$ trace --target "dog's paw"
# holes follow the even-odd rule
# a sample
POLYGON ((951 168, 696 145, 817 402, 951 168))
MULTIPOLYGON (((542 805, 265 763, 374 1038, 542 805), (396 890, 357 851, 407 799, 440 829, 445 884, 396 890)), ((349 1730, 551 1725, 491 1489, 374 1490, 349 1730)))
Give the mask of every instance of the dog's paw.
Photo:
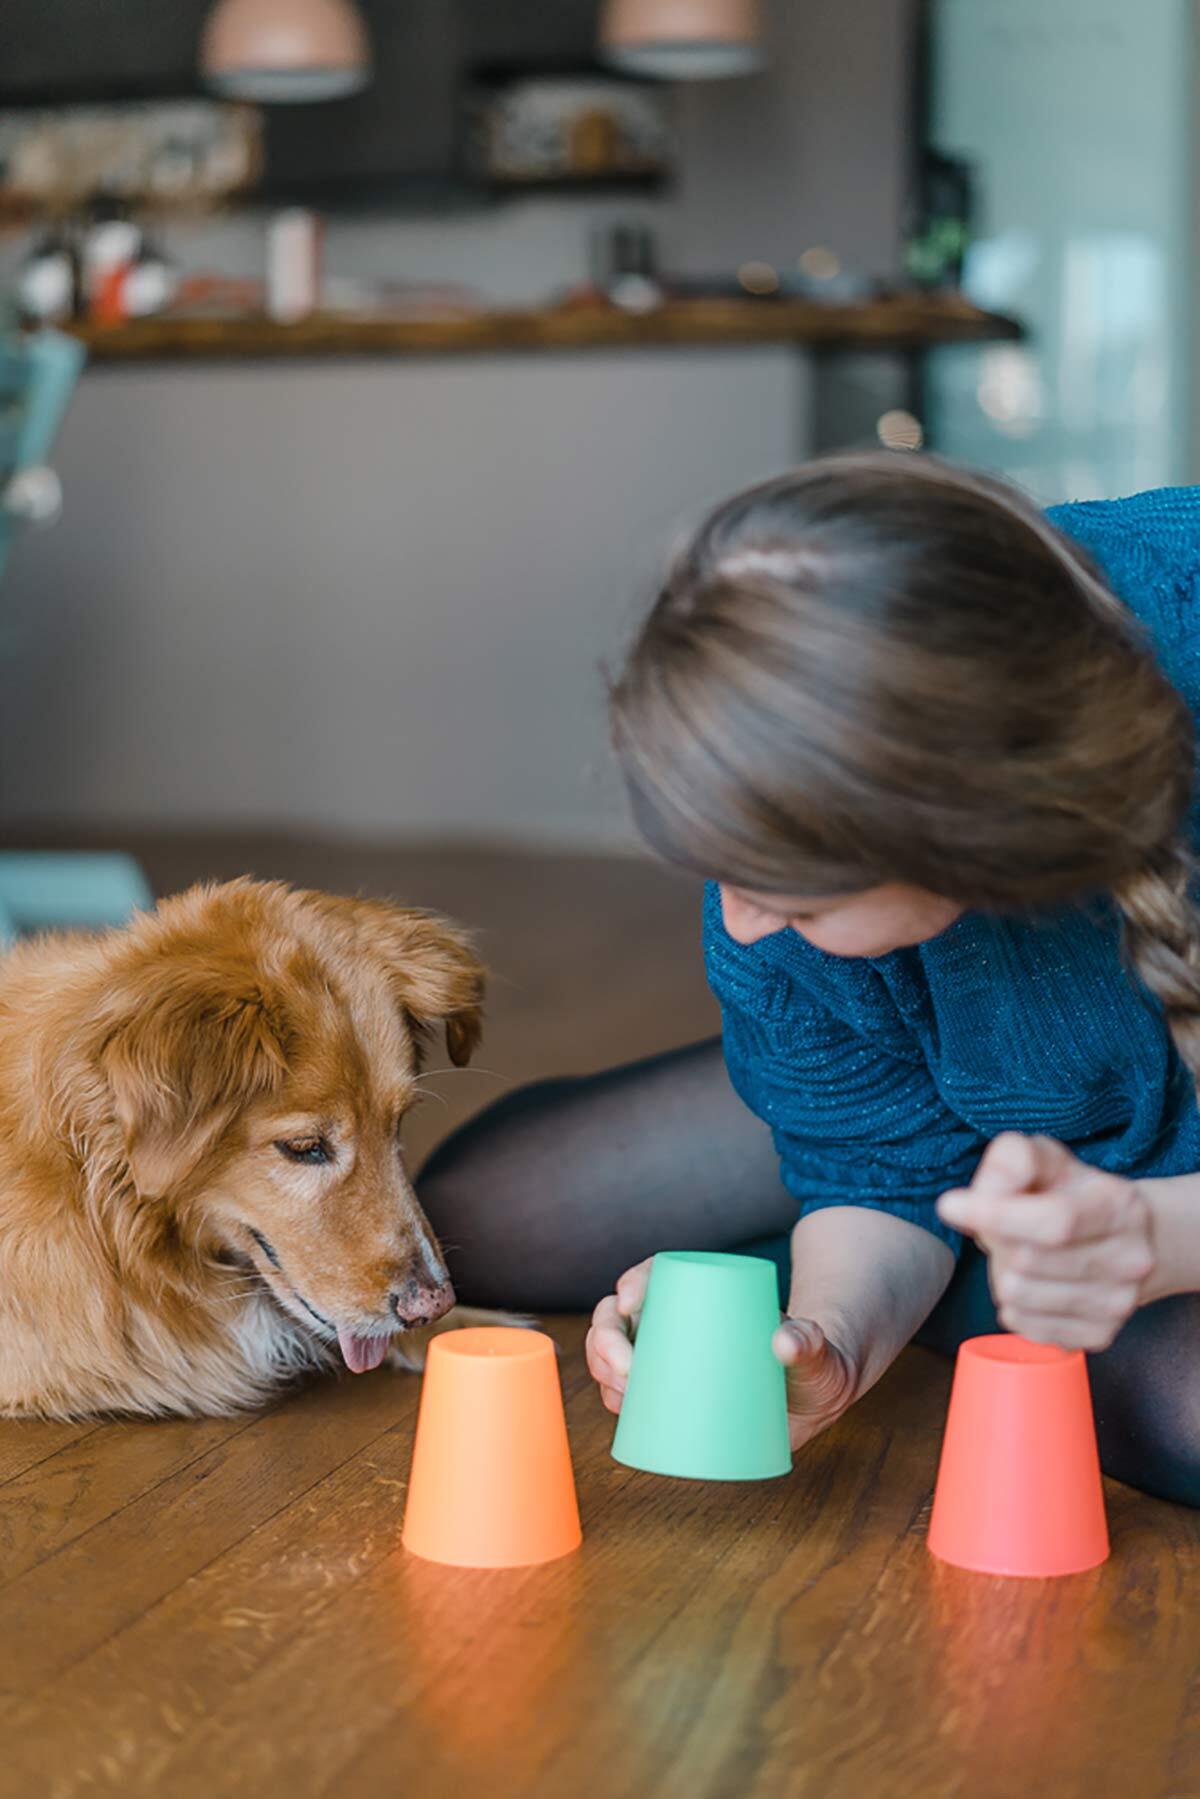
POLYGON ((443 1332, 478 1327, 538 1328, 538 1321, 530 1316, 457 1306, 431 1326, 405 1332, 392 1340, 386 1360, 390 1367, 415 1372, 423 1371, 430 1339, 443 1332))

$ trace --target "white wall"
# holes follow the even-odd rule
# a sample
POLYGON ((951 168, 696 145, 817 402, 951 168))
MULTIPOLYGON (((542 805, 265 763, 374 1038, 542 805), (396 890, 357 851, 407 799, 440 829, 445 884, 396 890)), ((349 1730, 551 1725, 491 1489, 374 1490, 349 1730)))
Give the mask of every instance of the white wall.
POLYGON ((110 370, 89 375, 70 415, 58 457, 69 508, 57 529, 17 547, 6 597, 7 693, 0 720, 3 813, 10 820, 163 824, 273 821, 387 835, 416 831, 600 844, 625 836, 624 813, 606 751, 601 660, 617 651, 650 592, 665 547, 712 499, 788 463, 805 431, 804 363, 785 348, 441 361, 110 370))
POLYGON ((683 268, 722 269, 756 257, 787 267, 803 249, 817 243, 835 249, 847 265, 876 275, 895 274, 909 174, 914 0, 769 0, 764 11, 768 65, 758 78, 681 87, 677 92, 682 162, 681 189, 662 222, 668 258, 683 268))

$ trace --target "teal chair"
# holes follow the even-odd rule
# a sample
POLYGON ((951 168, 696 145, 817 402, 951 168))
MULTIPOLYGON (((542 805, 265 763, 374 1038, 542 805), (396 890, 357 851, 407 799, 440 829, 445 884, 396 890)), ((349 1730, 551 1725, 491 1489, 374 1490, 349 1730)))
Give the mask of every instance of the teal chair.
MULTIPOLYGON (((50 330, 27 334, 12 329, 0 331, 0 577, 15 534, 23 526, 52 523, 61 507, 61 488, 47 459, 84 362, 84 349, 74 338, 50 330)), ((20 934, 55 928, 90 928, 123 923, 133 912, 153 905, 153 896, 137 863, 124 855, 0 852, 0 945, 12 943, 20 934)))

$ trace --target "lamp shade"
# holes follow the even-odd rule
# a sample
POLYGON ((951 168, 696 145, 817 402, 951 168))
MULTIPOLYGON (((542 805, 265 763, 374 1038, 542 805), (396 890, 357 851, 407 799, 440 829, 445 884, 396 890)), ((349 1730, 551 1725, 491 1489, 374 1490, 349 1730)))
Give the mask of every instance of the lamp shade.
POLYGON ((628 73, 674 80, 710 79, 750 74, 761 66, 762 58, 757 0, 607 0, 602 17, 600 47, 606 62, 628 73))
POLYGON ((334 99, 355 92, 366 84, 370 71, 370 48, 362 20, 352 0, 219 0, 208 17, 201 43, 201 68, 208 86, 227 97, 271 103, 334 99))

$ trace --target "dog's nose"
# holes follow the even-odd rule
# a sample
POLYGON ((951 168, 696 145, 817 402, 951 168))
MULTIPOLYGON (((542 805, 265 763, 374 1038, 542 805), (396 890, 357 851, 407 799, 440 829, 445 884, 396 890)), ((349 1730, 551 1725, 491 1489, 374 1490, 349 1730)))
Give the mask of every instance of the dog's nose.
POLYGON ((452 1283, 447 1279, 437 1284, 411 1276, 395 1285, 391 1294, 391 1306, 399 1322, 407 1326, 417 1326, 431 1324, 446 1314, 457 1303, 452 1283))

